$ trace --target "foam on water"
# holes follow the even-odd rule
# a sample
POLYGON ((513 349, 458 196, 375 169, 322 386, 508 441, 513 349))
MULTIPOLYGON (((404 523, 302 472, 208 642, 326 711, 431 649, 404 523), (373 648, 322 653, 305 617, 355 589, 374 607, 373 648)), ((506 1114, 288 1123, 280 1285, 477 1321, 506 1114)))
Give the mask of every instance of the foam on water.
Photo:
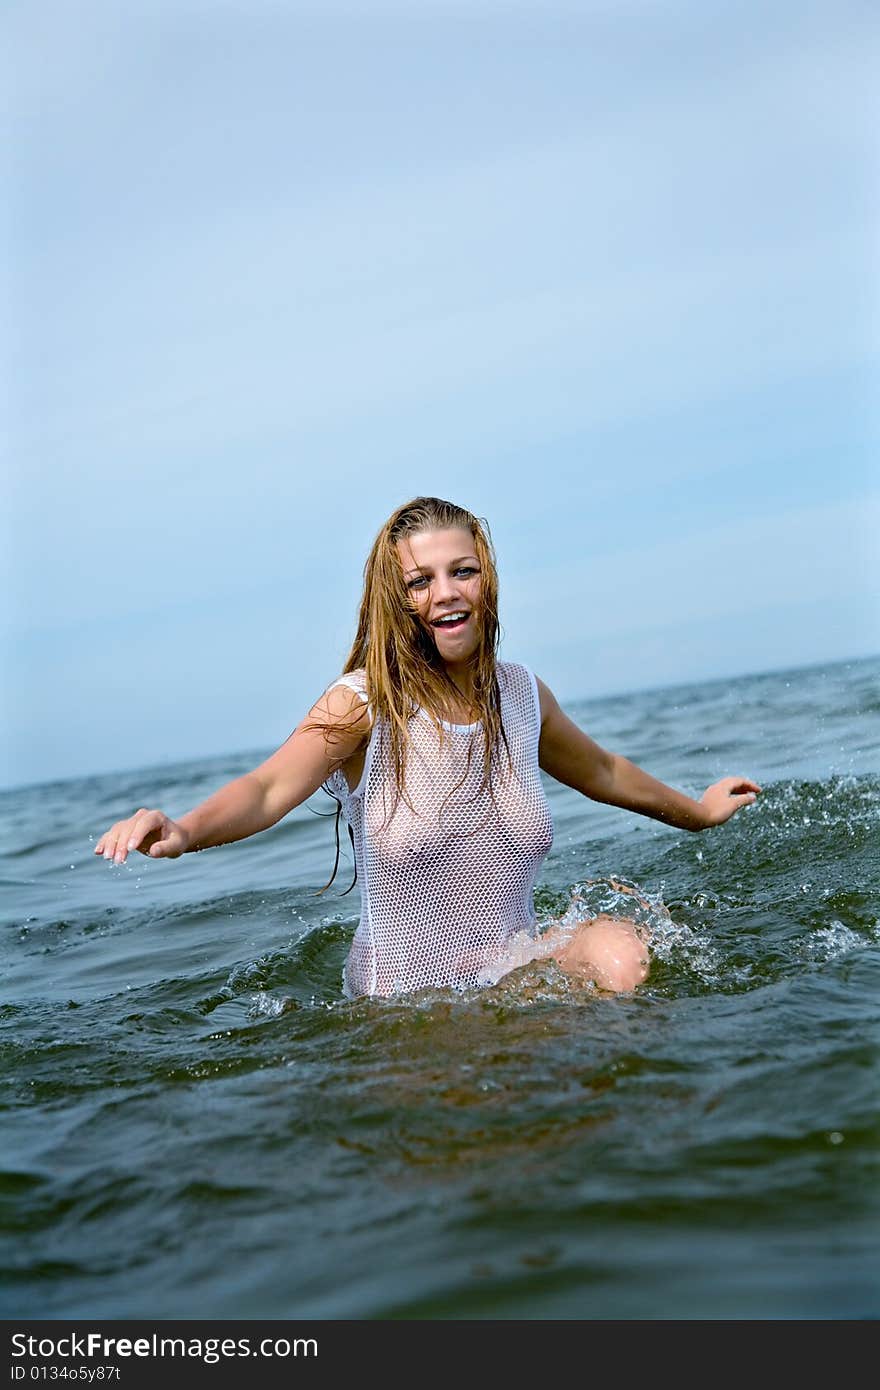
POLYGON ((867 936, 836 920, 831 920, 827 926, 815 929, 800 945, 796 953, 802 960, 818 962, 832 961, 850 953, 865 948, 868 943, 880 941, 880 923, 875 923, 874 928, 867 936))

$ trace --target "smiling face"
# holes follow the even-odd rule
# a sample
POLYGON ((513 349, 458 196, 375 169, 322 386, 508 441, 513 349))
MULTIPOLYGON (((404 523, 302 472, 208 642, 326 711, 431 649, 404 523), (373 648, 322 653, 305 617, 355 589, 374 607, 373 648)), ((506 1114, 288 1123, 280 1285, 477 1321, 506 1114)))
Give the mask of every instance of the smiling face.
POLYGON ((474 537, 467 528, 454 528, 417 532, 397 541, 407 593, 420 620, 430 634, 447 669, 467 664, 477 651, 480 640, 480 612, 481 566, 475 552, 474 537))

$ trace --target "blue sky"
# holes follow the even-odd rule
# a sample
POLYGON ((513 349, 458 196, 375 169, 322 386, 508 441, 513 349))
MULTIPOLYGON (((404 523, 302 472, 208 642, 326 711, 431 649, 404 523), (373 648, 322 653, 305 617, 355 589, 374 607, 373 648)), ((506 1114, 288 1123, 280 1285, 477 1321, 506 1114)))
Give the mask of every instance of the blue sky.
POLYGON ((878 22, 868 4, 415 1, 407 3, 160 0, 67 4, 11 5, 4 19, 12 73, 4 88, 7 263, 2 336, 7 405, 3 555, 4 741, 0 780, 13 784, 279 743, 341 666, 351 638, 365 552, 387 513, 418 492, 451 497, 490 519, 500 561, 504 657, 527 661, 563 699, 874 653, 880 650, 880 471, 878 467, 878 22))

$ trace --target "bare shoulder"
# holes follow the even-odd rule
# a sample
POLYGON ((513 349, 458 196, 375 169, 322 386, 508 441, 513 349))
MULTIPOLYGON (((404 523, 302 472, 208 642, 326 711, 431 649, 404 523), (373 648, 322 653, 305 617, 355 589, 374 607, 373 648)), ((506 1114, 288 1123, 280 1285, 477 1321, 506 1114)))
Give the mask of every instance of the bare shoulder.
POLYGON ((535 677, 539 698, 542 728, 550 716, 554 715, 560 708, 556 699, 549 687, 536 675, 535 677))
POLYGON ((536 677, 541 707, 541 730, 539 752, 539 764, 543 770, 563 783, 599 800, 607 799, 604 790, 612 760, 611 755, 585 733, 563 710, 549 687, 536 677))
POLYGON ((368 735, 372 724, 370 709, 360 682, 352 684, 334 683, 316 701, 307 717, 309 721, 329 731, 347 734, 357 733, 362 736, 368 735))

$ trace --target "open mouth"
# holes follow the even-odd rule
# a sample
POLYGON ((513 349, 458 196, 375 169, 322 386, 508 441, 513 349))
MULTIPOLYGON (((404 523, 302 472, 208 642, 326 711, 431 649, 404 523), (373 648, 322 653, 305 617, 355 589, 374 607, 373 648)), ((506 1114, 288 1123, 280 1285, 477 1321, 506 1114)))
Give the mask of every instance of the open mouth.
POLYGON ((432 621, 431 626, 440 630, 457 630, 464 626, 469 618, 470 614, 463 611, 457 611, 432 621))

